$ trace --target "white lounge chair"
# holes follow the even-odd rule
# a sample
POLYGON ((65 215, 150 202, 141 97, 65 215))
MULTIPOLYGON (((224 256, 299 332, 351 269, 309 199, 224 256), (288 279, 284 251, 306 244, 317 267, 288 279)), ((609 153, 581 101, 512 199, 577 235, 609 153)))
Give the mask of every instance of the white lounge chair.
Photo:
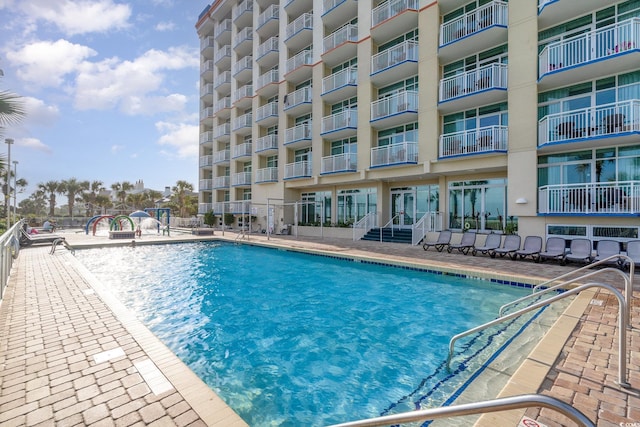
POLYGON ((495 258, 497 254, 501 257, 508 255, 513 259, 515 259, 515 252, 520 249, 521 237, 518 235, 506 235, 505 239, 501 248, 497 248, 489 252, 490 257, 495 258))
POLYGON ((451 230, 442 230, 439 234, 438 239, 434 242, 425 242, 423 245, 423 250, 427 251, 432 245, 440 253, 450 242, 452 234, 451 230))
POLYGON ((479 251, 482 254, 486 254, 490 251, 494 250, 500 247, 502 239, 502 235, 500 234, 494 233, 487 235, 485 242, 483 246, 477 246, 473 248, 471 252, 474 257, 479 251))
POLYGON ((516 251, 513 259, 517 258, 524 259, 530 257, 536 263, 540 261, 540 253, 542 250, 542 244, 543 242, 541 236, 527 236, 524 241, 523 248, 516 251))
MULTIPOLYGON (((620 255, 621 247, 620 242, 612 240, 601 240, 597 242, 596 251, 596 255, 593 259, 594 262, 601 261, 612 256, 616 255, 620 255)), ((618 257, 607 261, 603 264, 616 266, 617 267, 622 267, 622 259, 618 257)))
MULTIPOLYGON (((631 259, 635 266, 635 268, 640 268, 640 240, 635 240, 627 242, 626 252, 627 256, 631 259)), ((629 268, 631 263, 627 260, 624 264, 625 267, 629 268)))
POLYGON ((460 243, 454 244, 450 243, 447 247, 447 252, 451 253, 454 248, 466 255, 473 248, 475 244, 476 238, 476 233, 467 231, 463 233, 460 243))
POLYGON ((551 259, 561 261, 564 257, 566 250, 566 239, 559 237, 549 237, 546 242, 545 251, 540 253, 540 260, 551 259))
POLYGON ((565 265, 568 261, 575 262, 582 262, 586 264, 591 263, 592 259, 592 244, 590 240, 582 238, 572 239, 570 246, 569 252, 567 252, 561 262, 562 265, 565 265))

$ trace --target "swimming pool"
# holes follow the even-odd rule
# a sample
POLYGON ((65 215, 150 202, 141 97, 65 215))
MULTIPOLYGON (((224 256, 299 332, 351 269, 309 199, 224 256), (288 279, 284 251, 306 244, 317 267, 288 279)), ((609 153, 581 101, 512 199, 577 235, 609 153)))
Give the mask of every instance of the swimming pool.
MULTIPOLYGON (((441 402, 463 382, 477 366, 463 359, 464 375, 450 376, 443 367, 449 339, 452 335, 495 317, 499 306, 525 294, 525 289, 480 281, 372 264, 251 246, 215 243, 186 244, 109 248, 77 251, 76 256, 178 356, 252 426, 278 425, 283 426, 320 425, 414 409, 416 405, 441 402)), ((502 345, 491 335, 489 352, 502 345)))

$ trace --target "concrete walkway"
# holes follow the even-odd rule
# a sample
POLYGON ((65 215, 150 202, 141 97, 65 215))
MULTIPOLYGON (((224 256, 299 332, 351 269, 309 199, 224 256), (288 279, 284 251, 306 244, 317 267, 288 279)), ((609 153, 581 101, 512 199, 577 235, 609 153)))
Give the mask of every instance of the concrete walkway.
MULTIPOLYGON (((13 270, 0 310, 0 426, 130 425, 187 426, 197 425, 239 426, 246 425, 200 380, 142 325, 66 250, 60 247, 51 255, 49 245, 22 250, 13 270)), ((635 292, 632 317, 635 330, 629 332, 629 390, 617 386, 617 302, 605 291, 596 291, 574 317, 576 328, 565 322, 566 336, 549 334, 548 343, 526 362, 536 366, 516 373, 503 392, 510 395, 536 391, 556 397, 575 406, 600 426, 619 426, 623 423, 640 423, 640 373, 640 338, 638 333, 640 309, 635 292), (530 378, 533 371, 541 372, 534 382, 530 378), (555 347, 555 354, 545 354, 555 347)), ((251 242, 376 259, 449 271, 536 283, 574 269, 552 263, 538 264, 531 262, 428 251, 406 245, 323 239, 300 239, 290 236, 277 236, 268 240, 265 235, 250 236, 251 242)), ((67 232, 67 240, 75 248, 133 243, 67 232)), ((525 414, 548 426, 573 425, 551 411, 531 409, 525 414)), ((170 237, 144 235, 136 245, 209 239, 205 237, 174 234, 170 237)), ((511 411, 512 417, 483 416, 484 425, 515 427, 523 412, 511 411)), ((616 275, 607 274, 598 280, 620 283, 616 275)), ((234 240, 235 234, 227 232, 223 238, 234 240)))

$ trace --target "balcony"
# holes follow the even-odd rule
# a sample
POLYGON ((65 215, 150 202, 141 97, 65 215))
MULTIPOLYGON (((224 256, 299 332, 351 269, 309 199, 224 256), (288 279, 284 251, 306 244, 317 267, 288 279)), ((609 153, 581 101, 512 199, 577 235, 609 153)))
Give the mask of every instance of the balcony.
POLYGON ((232 181, 231 185, 234 187, 250 187, 251 185, 251 172, 239 172, 232 175, 232 181))
POLYGON ((323 117, 321 127, 321 134, 324 138, 339 139, 355 135, 357 131, 358 116, 357 109, 353 109, 345 110, 338 113, 323 117))
POLYGON ((405 142, 396 143, 378 147, 371 148, 371 169, 375 168, 393 166, 397 166, 417 164, 418 158, 418 146, 417 142, 403 141, 405 142))
POLYGON ((222 45, 230 43, 231 37, 232 23, 230 19, 226 19, 221 21, 215 26, 213 39, 216 40, 218 44, 222 45))
POLYGON ((341 70, 324 78, 322 82, 322 99, 327 103, 332 104, 340 100, 348 99, 357 95, 357 67, 349 67, 349 68, 341 70))
POLYGON ((200 180, 199 181, 199 190, 212 190, 213 188, 213 184, 211 179, 202 179, 200 180))
POLYGON ((583 15, 599 9, 603 6, 602 0, 583 0, 576 2, 569 0, 538 0, 538 25, 540 29, 543 29, 583 15))
POLYGON ((304 50, 287 60, 285 69, 286 71, 285 78, 292 83, 299 83, 311 77, 311 67, 313 59, 313 54, 311 50, 304 50))
POLYGON ((200 74, 202 79, 206 82, 210 82, 213 80, 214 70, 215 68, 213 60, 208 60, 203 63, 202 64, 201 68, 201 72, 200 74))
POLYGON ((541 186, 538 190, 538 210, 540 215, 591 215, 614 216, 638 216, 640 212, 640 181, 618 181, 616 182, 587 183, 541 186))
POLYGON ((237 62, 233 65, 232 69, 233 73, 233 77, 237 80, 242 82, 246 82, 250 81, 252 75, 253 65, 252 56, 249 55, 242 58, 237 62))
POLYGON ((213 155, 204 155, 206 156, 201 156, 199 159, 199 167, 202 168, 207 168, 212 166, 213 164, 213 155))
POLYGON ((346 18, 355 17, 357 16, 358 5, 357 0, 323 0, 323 11, 321 16, 322 18, 323 24, 328 31, 330 31, 344 24, 346 18))
POLYGON ((230 177, 228 176, 218 176, 220 177, 215 177, 213 180, 213 189, 224 189, 229 188, 230 184, 230 177))
POLYGON ((309 178, 312 176, 312 166, 310 161, 301 161, 299 162, 291 163, 285 165, 285 169, 284 180, 292 179, 309 178))
POLYGON ((253 88, 251 84, 247 84, 242 86, 235 91, 232 100, 235 107, 241 108, 245 108, 251 105, 251 100, 253 96, 253 88))
POLYGON ((198 214, 205 214, 211 212, 213 208, 213 204, 211 203, 199 203, 198 206, 198 214))
POLYGON ((345 153, 341 154, 323 157, 321 160, 321 174, 327 174, 351 172, 357 172, 357 153, 345 153))
POLYGON ((200 97, 211 96, 212 96, 214 92, 214 88, 213 84, 207 84, 203 86, 202 85, 200 92, 200 97))
POLYGON ((211 204, 212 206, 212 212, 215 214, 219 215, 223 213, 230 213, 229 209, 226 205, 228 204, 224 202, 216 202, 211 204))
POLYGON ((230 152, 229 148, 224 150, 218 151, 214 153, 214 164, 229 164, 230 160, 230 152))
POLYGON ((236 159, 246 157, 251 157, 252 155, 252 143, 248 142, 247 143, 243 143, 235 146, 233 148, 233 154, 232 159, 236 159))
POLYGON ((266 168, 258 169, 256 172, 256 183, 260 183, 277 182, 278 180, 278 171, 277 167, 268 167, 266 168))
POLYGON ((494 1, 476 9, 452 21, 441 24, 438 56, 442 62, 446 63, 484 50, 489 46, 493 46, 507 42, 508 10, 508 4, 502 1, 494 0, 494 1))
POLYGON ((256 93, 261 96, 268 98, 278 93, 278 89, 279 73, 278 69, 271 69, 258 77, 258 82, 257 80, 258 87, 256 93))
POLYGON ((269 6, 258 16, 256 32, 263 37, 267 35, 277 34, 278 30, 279 20, 279 7, 276 3, 269 6))
POLYGON ((228 141, 230 138, 230 125, 228 122, 222 124, 218 126, 214 129, 214 138, 218 140, 224 141, 228 141))
POLYGON ((271 102, 260 107, 256 111, 256 122, 261 126, 266 127, 274 125, 278 122, 278 102, 271 102))
POLYGON ((233 46, 234 51, 236 52, 238 56, 243 56, 251 53, 253 42, 253 28, 249 26, 244 28, 238 32, 235 38, 235 42, 233 46))
POLYGON ((418 70, 418 42, 408 40, 374 55, 371 60, 371 82, 377 87, 383 87, 404 77, 408 77, 417 74, 418 70))
POLYGON ((206 59, 211 59, 213 56, 214 51, 216 43, 215 42, 215 38, 210 36, 201 39, 200 42, 201 55, 206 59))
POLYGON ((228 202, 227 211, 236 214, 249 214, 251 211, 251 201, 249 200, 242 201, 228 202))
POLYGON ((547 115, 538 122, 538 148, 543 151, 566 150, 567 144, 580 143, 576 148, 591 148, 602 144, 603 139, 607 139, 606 143, 619 145, 637 141, 640 133, 640 98, 635 100, 625 101, 561 113, 547 115))
POLYGON ((640 61, 640 18, 632 18, 599 29, 547 45, 539 55, 539 88, 544 89, 563 86, 596 78, 605 75, 610 75, 638 68, 640 61))
POLYGON ((311 111, 312 89, 310 86, 305 86, 295 91, 285 95, 284 100, 284 110, 287 115, 297 116, 311 111))
POLYGON ((298 51, 303 48, 310 45, 312 43, 313 31, 313 13, 304 13, 288 24, 285 31, 285 39, 284 41, 287 48, 293 51, 298 51))
POLYGON ((313 0, 284 0, 284 8, 288 16, 299 16, 305 12, 312 10, 313 6, 313 0))
POLYGON ((219 48, 216 52, 214 56, 214 61, 215 65, 221 69, 228 69, 230 65, 231 61, 231 54, 232 50, 230 45, 224 45, 219 48))
POLYGON ((376 128, 386 128, 417 121, 418 117, 418 91, 405 91, 374 101, 371 105, 371 125, 376 128))
POLYGON ((221 118, 228 119, 230 115, 231 102, 231 98, 228 96, 221 98, 214 104, 213 110, 217 117, 221 118))
POLYGON ((342 27, 324 38, 323 43, 323 50, 322 59, 325 64, 329 66, 334 66, 345 62, 351 58, 355 57, 357 53, 357 49, 358 29, 356 25, 350 24, 342 27))
POLYGON ((253 0, 245 0, 232 9, 232 17, 234 24, 240 28, 250 25, 252 21, 253 4, 253 0))
POLYGON ((246 135, 251 132, 252 120, 252 113, 250 112, 245 114, 244 114, 235 118, 232 123, 232 131, 233 131, 240 135, 246 135))
POLYGON ((262 67, 271 68, 278 64, 279 54, 279 40, 278 35, 270 38, 257 47, 257 57, 256 62, 262 67))
POLYGON ((390 40, 410 30, 418 27, 418 16, 419 0, 389 0, 372 10, 371 15, 371 36, 378 43, 390 40))
POLYGON ((231 74, 228 70, 219 74, 217 78, 214 81, 214 89, 220 94, 227 95, 230 91, 231 78, 231 74))
POLYGON ((485 105, 507 100, 507 64, 493 63, 474 70, 470 71, 447 78, 441 80, 439 87, 439 110, 443 112, 452 112, 480 105, 485 105))
POLYGON ((211 131, 207 131, 200 134, 199 141, 200 144, 209 144, 213 142, 214 138, 214 133, 211 131))
POLYGON ((256 148, 254 152, 264 154, 271 154, 278 151, 278 134, 270 134, 264 136, 257 139, 255 144, 256 148))
POLYGON ((285 131, 284 145, 291 148, 300 148, 312 145, 311 144, 311 136, 312 132, 311 123, 303 123, 287 129, 285 131))
POLYGON ((440 136, 439 147, 439 158, 457 157, 462 156, 491 153, 507 153, 507 142, 508 128, 505 126, 490 126, 476 129, 446 134, 440 136))
POLYGON ((212 107, 208 107, 203 109, 200 111, 200 121, 204 121, 212 119, 214 114, 214 108, 212 107))

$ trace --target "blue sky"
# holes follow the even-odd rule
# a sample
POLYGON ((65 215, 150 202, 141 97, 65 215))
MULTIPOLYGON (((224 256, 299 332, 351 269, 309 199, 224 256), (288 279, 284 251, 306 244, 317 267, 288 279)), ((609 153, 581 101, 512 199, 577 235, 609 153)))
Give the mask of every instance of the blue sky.
POLYGON ((115 182, 144 180, 145 187, 162 191, 165 186, 173 186, 179 180, 186 180, 198 188, 199 42, 195 28, 198 16, 209 2, 194 0, 0 0, 0 67, 5 75, 0 80, 0 89, 22 95, 27 116, 21 123, 4 129, 0 146, 0 154, 6 158, 7 150, 4 138, 13 138, 15 142, 11 149, 11 159, 18 161, 17 176, 30 182, 26 192, 18 196, 20 200, 28 197, 42 182, 74 178, 81 180, 101 180, 108 189, 115 182))

